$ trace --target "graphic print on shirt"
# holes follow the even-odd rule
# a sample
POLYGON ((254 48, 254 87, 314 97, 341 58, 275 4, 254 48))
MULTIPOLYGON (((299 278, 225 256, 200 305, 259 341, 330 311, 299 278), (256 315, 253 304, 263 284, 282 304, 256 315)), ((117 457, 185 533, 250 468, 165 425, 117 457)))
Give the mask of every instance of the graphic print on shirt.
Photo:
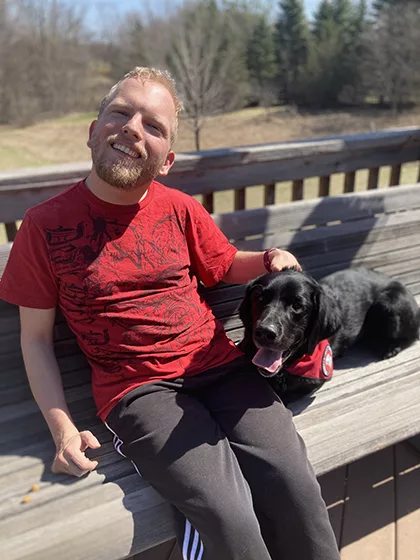
MULTIPOLYGON (((187 345, 191 337, 191 329, 202 311, 202 303, 191 293, 193 288, 190 277, 188 249, 181 222, 175 214, 171 214, 154 223, 147 236, 143 235, 141 222, 132 223, 95 214, 89 208, 87 220, 80 221, 74 229, 63 226, 46 230, 46 239, 52 263, 60 280, 61 292, 66 301, 68 320, 77 326, 80 338, 90 358, 98 361, 105 372, 115 375, 131 364, 133 352, 120 352, 121 346, 134 350, 136 357, 142 353, 153 361, 153 355, 176 353, 187 345)), ((194 340, 208 341, 213 335, 214 325, 207 322, 194 332, 194 340)))

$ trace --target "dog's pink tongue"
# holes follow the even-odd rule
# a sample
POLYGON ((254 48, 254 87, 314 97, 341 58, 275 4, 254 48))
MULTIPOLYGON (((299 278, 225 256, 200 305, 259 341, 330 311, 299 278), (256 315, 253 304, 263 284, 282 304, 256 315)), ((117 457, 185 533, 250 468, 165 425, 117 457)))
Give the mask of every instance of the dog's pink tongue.
POLYGON ((270 373, 274 373, 281 367, 282 363, 282 352, 275 351, 264 348, 260 348, 257 352, 252 360, 253 364, 270 372, 270 373))

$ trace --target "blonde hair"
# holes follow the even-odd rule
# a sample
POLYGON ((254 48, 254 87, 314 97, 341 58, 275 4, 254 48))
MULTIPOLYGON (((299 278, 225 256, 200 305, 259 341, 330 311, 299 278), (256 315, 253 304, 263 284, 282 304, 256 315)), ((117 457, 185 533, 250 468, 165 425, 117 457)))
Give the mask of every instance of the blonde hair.
POLYGON ((98 116, 99 118, 109 103, 117 93, 122 83, 126 80, 131 78, 135 78, 143 82, 150 81, 158 83, 164 86, 171 95, 175 105, 175 118, 174 127, 171 133, 171 145, 175 141, 178 130, 178 116, 183 110, 183 105, 179 97, 174 79, 168 71, 150 67, 135 67, 123 77, 120 81, 113 85, 106 96, 101 100, 98 116))

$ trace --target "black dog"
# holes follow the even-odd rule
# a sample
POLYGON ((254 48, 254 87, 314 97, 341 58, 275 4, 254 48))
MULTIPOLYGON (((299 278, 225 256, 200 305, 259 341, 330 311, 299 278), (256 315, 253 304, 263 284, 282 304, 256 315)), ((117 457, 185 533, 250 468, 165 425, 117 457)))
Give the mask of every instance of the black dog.
POLYGON ((308 377, 297 375, 293 369, 300 360, 304 362, 312 355, 321 341, 329 340, 334 357, 340 357, 345 350, 359 341, 363 341, 382 359, 396 355, 399 351, 413 343, 419 336, 420 311, 414 298, 404 285, 384 275, 362 268, 339 271, 318 282, 308 275, 293 269, 263 275, 250 284, 240 307, 240 316, 245 328, 244 338, 240 344, 243 351, 252 358, 262 374, 269 378, 275 390, 286 400, 312 392, 321 386, 333 371, 325 367, 326 349, 321 357, 323 375, 308 377))

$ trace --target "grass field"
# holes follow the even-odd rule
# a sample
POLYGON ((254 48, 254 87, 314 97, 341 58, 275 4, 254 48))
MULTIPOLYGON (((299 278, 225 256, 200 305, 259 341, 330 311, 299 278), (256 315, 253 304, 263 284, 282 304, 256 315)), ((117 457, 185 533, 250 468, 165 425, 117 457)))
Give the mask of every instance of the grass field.
MULTIPOLYGON (((283 108, 274 107, 266 111, 260 108, 247 109, 208 118, 202 130, 202 149, 209 149, 275 142, 306 139, 325 136, 363 132, 406 126, 420 126, 420 112, 407 112, 393 118, 389 112, 376 110, 359 110, 310 114, 291 112, 283 108)), ((61 118, 41 122, 25 128, 15 129, 10 127, 0 126, 0 171, 26 167, 68 162, 86 161, 91 158, 86 144, 89 123, 96 117, 94 113, 68 115, 61 118)), ((192 129, 186 119, 181 119, 179 136, 174 149, 179 152, 195 150, 192 129)))
MULTIPOLYGON (((285 108, 274 107, 267 110, 259 108, 246 109, 208 118, 202 130, 202 149, 209 149, 295 140, 335 135, 357 133, 394 128, 420 125, 420 110, 404 113, 394 118, 389 112, 369 109, 311 114, 293 112, 285 108)), ((86 144, 89 124, 95 117, 94 113, 79 113, 52 120, 47 120, 25 128, 0 127, 0 171, 68 162, 89 161, 90 154, 86 144)), ((194 138, 192 129, 187 120, 183 118, 180 123, 179 134, 174 151, 181 152, 194 151, 194 138)), ((233 190, 215 194, 215 212, 227 212, 233 210, 233 190)), ((263 187, 251 187, 246 190, 246 208, 263 206, 263 187)), ((418 175, 418 163, 403 165, 401 184, 416 183, 418 175)), ((276 203, 288 202, 291 198, 291 182, 276 184, 276 203)), ((314 198, 317 194, 318 178, 305 179, 304 198, 314 198)), ((331 195, 343 193, 344 178, 343 173, 331 176, 331 195)), ((367 182, 367 171, 362 170, 356 173, 356 191, 365 190, 367 182)), ((380 188, 388 185, 390 169, 384 167, 380 172, 379 183, 380 188)), ((0 223, 0 242, 5 240, 4 227, 0 223)))

